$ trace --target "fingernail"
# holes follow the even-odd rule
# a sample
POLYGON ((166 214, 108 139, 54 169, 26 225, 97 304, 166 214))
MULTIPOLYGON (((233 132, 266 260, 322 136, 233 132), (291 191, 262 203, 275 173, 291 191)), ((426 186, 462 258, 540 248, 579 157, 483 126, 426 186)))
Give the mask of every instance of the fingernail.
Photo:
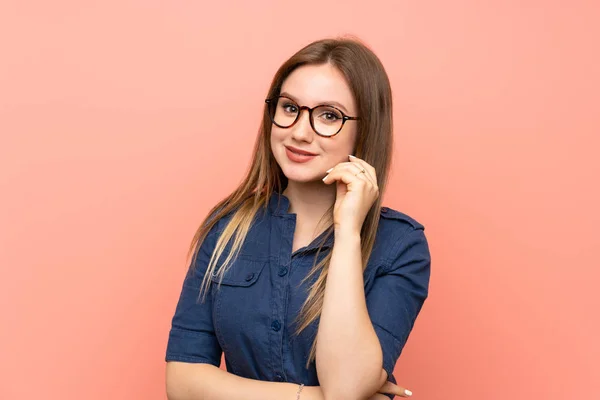
POLYGON ((325 176, 322 180, 325 181, 329 175, 329 174, 325 176))
POLYGON ((349 155, 349 157, 354 158, 358 158, 354 156, 352 156, 354 155, 349 155))
POLYGON ((407 396, 411 396, 412 394, 412 392, 410 390, 406 389, 405 388, 405 393, 407 396))
POLYGON ((328 170, 327 169, 326 173, 330 173, 334 168, 332 168, 328 170))

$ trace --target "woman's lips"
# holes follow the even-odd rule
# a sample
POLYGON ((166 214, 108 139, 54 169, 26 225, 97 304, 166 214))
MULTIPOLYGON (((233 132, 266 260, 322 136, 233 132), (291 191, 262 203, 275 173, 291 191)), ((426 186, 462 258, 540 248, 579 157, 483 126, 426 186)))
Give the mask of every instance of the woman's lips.
POLYGON ((313 158, 317 156, 313 154, 310 155, 297 153, 291 150, 290 148, 286 147, 286 154, 288 158, 289 159, 294 162, 299 163, 304 163, 309 161, 313 159, 313 158))

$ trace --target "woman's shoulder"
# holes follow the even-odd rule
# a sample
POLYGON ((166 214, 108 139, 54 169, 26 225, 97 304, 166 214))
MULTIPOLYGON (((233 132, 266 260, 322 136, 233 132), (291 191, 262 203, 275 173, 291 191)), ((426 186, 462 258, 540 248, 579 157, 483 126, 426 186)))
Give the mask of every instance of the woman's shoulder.
POLYGON ((387 228, 392 229, 399 229, 403 228, 411 230, 412 229, 418 230, 419 229, 424 230, 424 225, 422 224, 414 218, 404 213, 389 207, 385 206, 381 208, 380 217, 380 225, 387 228))
POLYGON ((425 245, 427 241, 424 234, 424 225, 413 217, 405 213, 389 207, 381 207, 379 224, 372 255, 372 259, 375 264, 389 264, 392 260, 396 260, 400 254, 404 253, 412 247, 416 250, 415 244, 424 243, 425 245))

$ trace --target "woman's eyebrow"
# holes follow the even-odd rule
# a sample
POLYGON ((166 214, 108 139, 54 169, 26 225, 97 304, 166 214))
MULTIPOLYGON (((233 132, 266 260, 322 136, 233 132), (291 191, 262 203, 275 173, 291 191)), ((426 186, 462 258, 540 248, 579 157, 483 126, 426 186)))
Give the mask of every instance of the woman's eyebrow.
MULTIPOLYGON (((335 101, 323 101, 325 102, 320 102, 319 105, 330 105, 335 106, 339 108, 346 113, 348 113, 347 109, 340 103, 335 101)), ((290 98, 296 102, 299 103, 298 99, 294 96, 286 92, 281 92, 280 94, 281 96, 285 96, 290 98)))

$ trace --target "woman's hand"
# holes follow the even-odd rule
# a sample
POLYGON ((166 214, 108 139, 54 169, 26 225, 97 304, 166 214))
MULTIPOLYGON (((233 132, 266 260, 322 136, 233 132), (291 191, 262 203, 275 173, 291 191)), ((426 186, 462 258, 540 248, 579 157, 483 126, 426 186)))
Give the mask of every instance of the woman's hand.
POLYGON ((379 195, 376 172, 374 168, 364 161, 353 156, 349 156, 350 162, 343 162, 338 164, 333 168, 328 171, 328 175, 322 180, 326 184, 330 184, 337 181, 337 188, 336 201, 334 207, 334 228, 337 230, 341 228, 360 233, 365 218, 371 207, 379 195))
POLYGON ((380 381, 378 382, 384 382, 379 391, 367 400, 387 400, 390 398, 384 394, 393 394, 402 397, 408 397, 412 395, 412 392, 393 383, 387 380, 387 372, 383 369, 382 369, 380 381))
MULTIPOLYGON (((389 381, 387 381, 387 372, 382 368, 379 381, 382 385, 375 394, 366 400, 389 400, 389 397, 385 394, 391 394, 406 398, 411 396, 412 392, 389 381)), ((323 393, 320 386, 305 386, 301 398, 305 398, 308 400, 323 400, 323 393)))
POLYGON ((389 400, 389 397, 385 394, 393 394, 404 398, 409 397, 413 394, 410 391, 406 392, 406 389, 398 386, 393 383, 388 381, 379 389, 377 393, 370 397, 368 400, 389 400))

